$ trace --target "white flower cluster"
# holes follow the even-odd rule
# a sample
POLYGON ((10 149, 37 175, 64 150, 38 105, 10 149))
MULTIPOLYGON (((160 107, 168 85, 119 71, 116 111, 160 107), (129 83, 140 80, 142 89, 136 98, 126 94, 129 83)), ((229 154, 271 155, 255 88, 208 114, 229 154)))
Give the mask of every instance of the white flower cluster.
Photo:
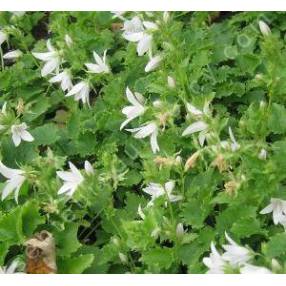
POLYGON ((203 262, 208 268, 207 274, 222 274, 227 273, 228 269, 235 270, 239 270, 241 274, 269 274, 273 273, 267 268, 253 265, 249 262, 252 258, 253 255, 249 249, 245 247, 238 245, 235 241, 231 239, 227 233, 225 233, 226 239, 229 243, 222 246, 225 252, 222 254, 219 253, 212 241, 211 246, 211 252, 209 256, 203 258, 203 262))
POLYGON ((153 39, 152 32, 153 32, 159 29, 158 25, 154 22, 141 20, 139 16, 135 16, 130 20, 125 20, 124 23, 123 32, 122 36, 128 41, 137 43, 137 52, 138 56, 142 56, 148 52, 149 57, 149 61, 145 67, 145 72, 150 72, 156 69, 160 64, 163 58, 162 55, 158 54, 153 56, 152 53, 152 47, 153 39))
MULTIPOLYGON (((19 192, 22 186, 25 181, 28 174, 24 170, 18 169, 14 169, 6 167, 0 160, 0 172, 7 180, 5 183, 4 189, 2 191, 2 202, 6 198, 14 191, 14 197, 17 204, 18 202, 19 192)), ((58 194, 65 194, 71 197, 79 186, 83 183, 84 179, 83 175, 81 173, 72 162, 68 162, 71 171, 57 171, 57 176, 64 181, 63 186, 59 189, 58 194)), ((89 161, 85 161, 84 166, 85 172, 88 176, 94 174, 94 169, 89 161)))
POLYGON ((275 225, 280 224, 286 229, 286 201, 281 199, 275 198, 271 198, 270 204, 260 211, 260 214, 265 214, 272 213, 272 215, 273 221, 275 225))
MULTIPOLYGON (((72 80, 72 76, 70 70, 61 67, 65 61, 62 57, 62 52, 55 49, 52 45, 50 39, 48 39, 46 44, 48 52, 33 52, 34 57, 44 62, 45 63, 41 70, 41 75, 45 77, 51 74, 52 76, 49 80, 50 83, 59 83, 63 91, 66 92, 66 97, 73 96, 76 101, 81 100, 83 104, 90 105, 89 96, 91 88, 89 82, 86 80, 82 80, 77 83, 73 86, 72 80)), ((89 73, 93 73, 97 74, 104 73, 109 73, 110 69, 106 61, 106 56, 107 50, 105 50, 102 59, 94 50, 93 55, 95 63, 86 63, 85 65, 87 68, 89 73)), ((70 36, 66 34, 65 41, 68 47, 72 47, 73 42, 70 36)))

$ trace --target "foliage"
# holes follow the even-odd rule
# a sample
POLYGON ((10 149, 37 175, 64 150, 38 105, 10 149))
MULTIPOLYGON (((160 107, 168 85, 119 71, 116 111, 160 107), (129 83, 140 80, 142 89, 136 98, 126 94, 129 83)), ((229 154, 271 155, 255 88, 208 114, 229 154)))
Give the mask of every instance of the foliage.
MULTIPOLYGON (((1 57, 9 51, 20 49, 23 54, 18 59, 3 60, 0 75, 0 106, 7 105, 0 115, 0 150, 2 163, 11 168, 24 170, 26 179, 21 187, 17 204, 12 194, 0 202, 0 265, 5 266, 15 259, 25 262, 25 241, 35 233, 44 229, 52 233, 56 241, 58 273, 205 273, 207 269, 202 260, 209 252, 212 240, 216 245, 225 244, 225 231, 239 244, 249 247, 254 253, 253 264, 272 269, 271 260, 275 258, 281 267, 275 272, 286 272, 285 233, 283 225, 273 223, 271 214, 259 214, 274 198, 286 199, 286 108, 286 84, 285 13, 263 13, 259 12, 233 13, 183 12, 162 13, 126 12, 123 19, 130 19, 137 14, 140 18, 157 24, 158 28, 152 31, 152 53, 163 57, 155 71, 144 72, 150 55, 137 56, 136 43, 123 39, 122 18, 108 12, 28 12, 21 16, 3 11, 0 15, 0 28, 10 36, 1 46, 1 57), (32 52, 45 52, 48 38, 64 59, 60 66, 71 72, 73 84, 86 79, 91 89, 89 95, 90 106, 67 95, 58 84, 48 82, 51 76, 41 77, 42 62, 33 56, 32 52), (145 98, 146 112, 132 121, 121 131, 120 126, 126 118, 121 111, 128 104, 125 93, 127 86, 133 92, 140 92, 145 98), (57 194, 63 183, 56 172, 69 169, 68 162, 72 162, 82 173, 84 179, 71 197, 57 194), (157 122, 159 151, 153 153, 148 138, 138 139, 124 129, 135 128, 151 121, 157 122), (208 126, 204 145, 198 142, 198 133, 182 136, 187 127, 201 118, 188 111, 188 102, 201 111, 209 104, 209 110, 201 116, 208 126), (169 181, 176 183, 171 193, 182 198, 174 203, 165 195, 158 197, 150 205, 151 197, 142 190, 151 183, 163 185, 169 181), (22 141, 19 147, 14 146, 10 131, 12 124, 25 122, 34 140, 30 142, 22 141), (93 50, 101 57, 106 49, 110 73, 89 73, 84 63, 93 62, 93 50), (262 18, 271 28, 271 35, 262 35, 257 22, 262 18), (92 164, 95 173, 89 174, 83 170, 86 159, 92 164), (177 233, 179 223, 183 224, 184 234, 177 233), (73 42, 69 46, 65 40, 67 34, 73 42), (235 136, 235 143, 229 133, 229 126, 235 136), (168 84, 168 75, 175 81, 168 84)), ((2 177, 0 191, 4 189, 6 178, 2 177)))

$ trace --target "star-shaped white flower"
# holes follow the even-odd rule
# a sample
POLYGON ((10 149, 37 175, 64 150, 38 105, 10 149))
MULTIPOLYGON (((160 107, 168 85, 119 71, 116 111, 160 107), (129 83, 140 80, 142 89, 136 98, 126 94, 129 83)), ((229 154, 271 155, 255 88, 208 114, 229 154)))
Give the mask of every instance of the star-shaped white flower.
POLYGON ((222 257, 222 256, 217 250, 213 242, 211 242, 211 252, 209 256, 210 257, 204 257, 203 259, 203 263, 210 269, 205 273, 210 274, 224 274, 224 269, 226 265, 226 263, 222 257))
POLYGON ((208 125, 202 118, 204 115, 207 116, 209 112, 208 104, 210 103, 206 102, 204 106, 203 111, 197 108, 191 104, 187 102, 187 109, 190 114, 198 120, 191 124, 183 131, 182 136, 186 136, 195 133, 199 132, 199 137, 198 137, 200 145, 203 146, 207 135, 209 126, 208 125))
POLYGON ((77 101, 81 100, 83 103, 84 104, 88 104, 88 106, 90 105, 89 100, 89 98, 90 88, 88 83, 84 81, 80 81, 80 82, 73 86, 71 90, 66 94, 66 97, 73 96, 74 96, 75 100, 77 101))
POLYGON ((128 100, 131 104, 131 106, 127 106, 122 109, 122 112, 125 116, 126 114, 127 119, 121 124, 120 129, 121 131, 128 123, 141 115, 143 115, 145 111, 144 105, 144 100, 143 96, 139 93, 135 92, 134 95, 127 86, 126 91, 126 96, 128 100))
POLYGON ((24 171, 23 171, 19 169, 13 169, 6 167, 0 160, 0 172, 7 180, 4 187, 2 191, 2 201, 6 198, 14 191, 14 197, 16 202, 18 203, 18 197, 20 189, 25 180, 24 171))
POLYGON ((279 224, 279 223, 283 225, 284 226, 286 226, 286 201, 276 198, 271 198, 270 204, 260 211, 260 214, 267 214, 272 212, 273 214, 273 221, 275 225, 279 224))
POLYGON ((138 139, 141 139, 150 136, 150 141, 152 152, 155 153, 160 150, 157 140, 158 132, 158 127, 156 123, 155 122, 151 122, 137 128, 131 129, 125 129, 128 131, 134 133, 136 133, 134 137, 138 139))
POLYGON ((110 71, 110 69, 106 62, 106 56, 107 50, 105 50, 102 59, 94 50, 93 54, 96 64, 90 63, 86 63, 85 65, 88 69, 89 72, 98 74, 101 73, 109 73, 110 71))
MULTIPOLYGON (((68 162, 70 169, 70 171, 57 171, 57 176, 64 181, 64 183, 60 189, 58 190, 58 194, 65 194, 71 197, 79 186, 84 180, 84 178, 82 174, 81 173, 72 162, 68 162)), ((91 165, 88 161, 85 161, 84 167, 87 174, 90 175, 94 173, 94 171, 91 165)))
POLYGON ((11 126, 12 138, 13 142, 16 147, 19 146, 22 140, 25 141, 30 142, 34 141, 34 139, 33 137, 27 130, 28 127, 26 123, 23 123, 19 124, 15 124, 11 126))
POLYGON ((173 195, 172 193, 175 186, 175 182, 173 181, 169 181, 163 185, 155 183, 150 183, 147 187, 143 188, 143 191, 151 196, 151 200, 148 204, 148 206, 152 205, 155 199, 162 196, 166 195, 167 197, 170 202, 174 202, 178 201, 182 199, 182 196, 178 195, 173 195))
POLYGON ((61 88, 64 92, 67 91, 71 90, 73 86, 71 79, 70 73, 66 70, 65 70, 60 73, 59 73, 52 77, 49 81, 51 83, 60 83, 61 88))
POLYGON ((59 52, 55 50, 50 41, 49 39, 46 44, 47 46, 48 52, 41 53, 33 52, 35 53, 31 53, 38 59, 45 62, 45 63, 41 71, 41 75, 44 77, 51 73, 55 71, 58 71, 61 60, 59 54, 59 52))
POLYGON ((125 20, 123 30, 123 37, 128 41, 133 42, 137 42, 142 39, 144 30, 144 28, 143 24, 141 20, 137 15, 130 20, 125 20))
POLYGON ((248 262, 251 258, 251 254, 249 250, 246 248, 239 245, 229 237, 227 233, 225 233, 226 238, 229 243, 230 244, 223 245, 225 252, 222 256, 222 258, 226 261, 230 263, 230 265, 234 266, 234 267, 238 266, 243 265, 248 262))
POLYGON ((152 45, 152 35, 149 34, 148 31, 153 31, 158 29, 158 25, 153 22, 147 21, 143 21, 143 23, 137 15, 130 20, 125 20, 123 30, 124 30, 123 35, 123 37, 127 40, 131 42, 137 42, 137 52, 139 56, 141 56, 151 49, 152 45))

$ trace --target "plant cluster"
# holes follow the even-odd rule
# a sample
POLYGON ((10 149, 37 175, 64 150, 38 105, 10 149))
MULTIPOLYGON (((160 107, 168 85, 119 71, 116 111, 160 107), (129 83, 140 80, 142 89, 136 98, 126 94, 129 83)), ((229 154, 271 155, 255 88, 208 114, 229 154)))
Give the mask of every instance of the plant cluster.
POLYGON ((27 272, 27 248, 42 232, 56 244, 53 255, 58 273, 286 273, 286 84, 285 13, 154 12, 1 12, 0 17, 0 153, 1 193, 0 212, 0 273, 27 272))

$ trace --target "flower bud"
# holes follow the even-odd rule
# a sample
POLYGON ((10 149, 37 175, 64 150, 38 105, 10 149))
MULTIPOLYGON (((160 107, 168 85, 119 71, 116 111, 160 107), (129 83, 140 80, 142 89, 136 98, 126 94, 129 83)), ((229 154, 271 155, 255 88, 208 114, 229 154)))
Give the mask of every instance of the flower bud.
POLYGON ((184 228, 182 223, 178 223, 176 228, 176 232, 177 238, 182 238, 182 237, 184 234, 185 233, 184 228))
POLYGON ((176 165, 181 165, 182 163, 182 158, 179 154, 178 157, 177 155, 175 159, 176 165))
POLYGON ((176 84, 175 79, 173 77, 169 76, 167 78, 168 86, 173 89, 174 87, 175 89, 176 84))
POLYGON ((127 256, 124 254, 120 252, 119 253, 118 255, 120 260, 123 264, 127 264, 128 260, 127 256))
POLYGON ((119 246, 120 244, 120 242, 118 238, 116 237, 112 237, 112 239, 111 240, 114 245, 119 246))
POLYGON ((263 75, 261 74, 256 74, 255 77, 256 80, 262 80, 263 79, 263 75))
POLYGON ((162 105, 162 101, 160 100, 156 100, 153 102, 153 106, 157 108, 160 108, 162 105))
POLYGON ((271 32, 271 31, 269 27, 264 21, 260 20, 259 22, 259 26, 260 30, 263 35, 263 36, 267 36, 272 33, 271 32))
POLYGON ((267 151, 263 148, 262 148, 258 156, 259 159, 262 160, 266 160, 267 156, 267 151))
POLYGON ((168 11, 164 11, 163 16, 163 20, 166 24, 169 20, 170 18, 170 13, 168 11))
POLYGON ((65 36, 65 41, 67 46, 70 47, 72 46, 73 42, 71 38, 67 33, 65 36))

